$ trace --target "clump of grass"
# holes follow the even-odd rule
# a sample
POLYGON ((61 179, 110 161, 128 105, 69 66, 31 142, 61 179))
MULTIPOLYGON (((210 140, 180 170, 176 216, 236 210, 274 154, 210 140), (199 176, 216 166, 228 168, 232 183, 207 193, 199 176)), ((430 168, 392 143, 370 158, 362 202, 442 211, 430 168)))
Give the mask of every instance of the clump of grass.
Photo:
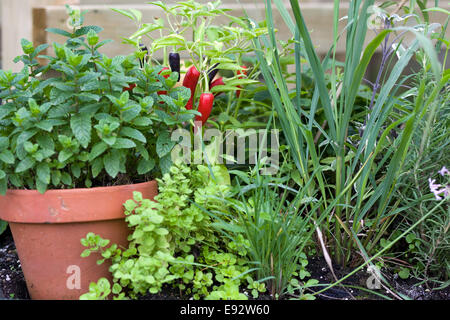
POLYGON ((283 76, 278 51, 271 1, 266 0, 266 14, 269 36, 254 42, 256 54, 283 132, 302 181, 313 181, 307 186, 303 186, 308 196, 315 194, 322 206, 316 211, 319 217, 328 212, 326 220, 318 219, 318 226, 322 231, 331 255, 335 262, 345 265, 358 256, 365 259, 377 253, 378 244, 393 220, 402 210, 395 206, 391 206, 413 135, 421 118, 434 104, 442 88, 449 81, 449 76, 440 66, 434 46, 430 39, 431 33, 426 23, 419 28, 391 27, 380 30, 372 41, 365 45, 373 0, 355 0, 350 2, 347 18, 345 45, 345 59, 338 73, 336 54, 337 43, 342 40, 338 30, 339 1, 334 0, 334 43, 325 59, 321 62, 312 42, 298 1, 290 0, 293 20, 282 0, 273 0, 296 41, 295 50, 296 72, 296 88, 290 90, 283 76), (401 40, 401 36, 405 32, 415 34, 415 40, 408 46, 395 46, 393 51, 387 50, 391 56, 398 56, 390 72, 383 76, 383 82, 379 82, 365 117, 355 113, 354 106, 365 73, 374 53, 383 42, 386 46, 389 35, 395 35, 397 45, 401 40), (420 74, 431 72, 432 80, 422 80, 416 89, 412 103, 406 96, 399 93, 405 79, 402 74, 409 62, 416 55, 420 58, 421 66, 420 74), (314 75, 315 85, 311 108, 307 111, 303 110, 299 97, 302 86, 301 80, 302 58, 306 58, 314 75), (329 167, 324 165, 322 155, 331 153, 333 158, 332 175, 329 167), (356 124, 364 124, 364 128, 354 143, 349 143, 350 135, 358 131, 356 124), (325 115, 325 125, 318 124, 315 117, 318 112, 325 115), (390 140, 390 135, 398 126, 403 128, 397 138, 390 140), (316 142, 314 137, 319 131, 323 140, 316 142), (326 71, 331 74, 329 83, 325 76, 326 71), (369 220, 371 224, 370 229, 365 229, 369 220))
POLYGON ((306 245, 310 244, 311 234, 311 227, 316 214, 315 210, 319 205, 315 199, 306 195, 306 189, 298 191, 288 187, 282 183, 287 181, 289 177, 284 178, 260 175, 258 165, 250 173, 246 175, 241 172, 236 179, 235 193, 231 194, 228 198, 223 200, 227 206, 232 208, 232 214, 218 211, 209 212, 218 222, 214 225, 235 242, 238 242, 239 237, 245 238, 245 249, 250 263, 255 266, 253 270, 259 282, 266 282, 266 286, 274 299, 278 299, 287 293, 288 286, 291 281, 299 272, 301 268, 301 259, 305 258, 303 251, 306 245), (312 203, 312 210, 307 209, 304 203, 312 203))

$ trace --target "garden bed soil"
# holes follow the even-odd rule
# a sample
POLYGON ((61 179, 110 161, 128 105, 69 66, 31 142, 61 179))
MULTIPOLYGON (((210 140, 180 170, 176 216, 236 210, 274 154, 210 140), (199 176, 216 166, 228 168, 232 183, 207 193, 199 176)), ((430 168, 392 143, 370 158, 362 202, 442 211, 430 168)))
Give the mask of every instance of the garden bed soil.
MULTIPOLYGON (((21 270, 21 266, 9 227, 4 233, 0 235, 0 299, 21 299, 26 300, 30 299, 23 274, 21 270)), ((450 300, 450 287, 437 291, 428 290, 422 285, 416 286, 414 279, 403 280, 382 270, 382 273, 392 285, 395 290, 415 300, 450 300)), ((359 289, 339 286, 335 286, 322 293, 317 295, 317 299, 324 300, 351 300, 355 299, 362 300, 379 300, 384 298, 359 289)), ((334 277, 323 258, 318 257, 316 258, 310 258, 307 268, 311 275, 311 278, 316 279, 322 284, 329 284, 333 282, 334 277)), ((150 294, 140 297, 140 300, 172 300, 189 299, 180 296, 176 289, 167 287, 158 294, 150 294)), ((365 288, 367 279, 370 275, 365 268, 343 281, 343 284, 361 288, 365 288)), ((334 272, 337 278, 339 279, 351 272, 352 268, 342 268, 338 266, 334 266, 334 272)), ((394 299, 393 295, 382 288, 377 292, 394 299)), ((272 298, 267 294, 262 294, 257 300, 267 300, 272 298)), ((311 288, 308 293, 312 293, 315 289, 311 288)))
POLYGON ((13 240, 10 230, 8 228, 4 233, 0 235, 0 299, 30 299, 23 274, 21 268, 21 266, 13 240))
MULTIPOLYGON (((317 295, 317 299, 328 300, 386 300, 383 297, 376 295, 365 290, 354 288, 348 286, 363 288, 367 288, 367 281, 371 274, 367 272, 367 268, 363 268, 342 282, 343 286, 337 285, 324 292, 317 295)), ((382 276, 391 284, 391 288, 396 292, 415 300, 450 300, 450 287, 440 290, 429 290, 423 285, 417 285, 417 280, 410 278, 406 280, 399 278, 397 274, 393 274, 385 269, 381 269, 382 276)), ((307 268, 311 275, 311 278, 317 280, 322 284, 329 284, 335 282, 334 277, 327 264, 324 258, 318 257, 309 259, 307 268)), ((333 265, 334 272, 338 280, 351 273, 354 269, 350 268, 344 268, 337 265, 333 265)), ((381 286, 380 290, 371 290, 392 299, 399 298, 381 286)), ((316 292, 321 289, 315 289, 316 292)))

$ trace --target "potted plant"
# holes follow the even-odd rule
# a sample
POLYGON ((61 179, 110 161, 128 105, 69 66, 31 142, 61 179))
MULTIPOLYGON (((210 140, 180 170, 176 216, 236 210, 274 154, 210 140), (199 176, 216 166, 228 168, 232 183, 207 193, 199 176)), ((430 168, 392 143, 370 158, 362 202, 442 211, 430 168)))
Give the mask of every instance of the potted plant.
POLYGON ((0 219, 8 221, 14 238, 30 295, 34 299, 78 299, 79 295, 87 291, 90 282, 108 276, 108 265, 96 265, 97 257, 85 259, 79 257, 83 249, 79 241, 89 232, 94 232, 118 244, 126 246, 128 231, 123 212, 123 204, 136 190, 151 200, 157 193, 156 179, 171 167, 170 152, 175 143, 170 140, 170 131, 193 118, 197 113, 184 108, 190 96, 189 89, 182 87, 174 88, 179 75, 154 64, 138 64, 146 53, 139 50, 128 56, 116 56, 111 58, 97 51, 109 41, 99 41, 100 26, 82 26, 84 15, 67 7, 72 18, 73 32, 57 29, 46 29, 69 38, 64 44, 53 43, 54 56, 39 55, 49 45, 34 46, 29 40, 22 39, 23 54, 14 60, 25 63, 21 72, 0 71, 0 98, 3 102, 0 109, 0 219), (38 63, 38 58, 49 60, 44 64, 38 63))

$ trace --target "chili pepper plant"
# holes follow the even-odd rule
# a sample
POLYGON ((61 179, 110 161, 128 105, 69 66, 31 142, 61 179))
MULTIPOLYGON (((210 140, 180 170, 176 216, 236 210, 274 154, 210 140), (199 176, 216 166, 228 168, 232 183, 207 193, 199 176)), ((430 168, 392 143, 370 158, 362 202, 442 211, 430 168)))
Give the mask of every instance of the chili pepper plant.
MULTIPOLYGON (((220 1, 209 2, 205 5, 191 0, 175 4, 171 6, 159 1, 148 3, 160 8, 163 16, 154 18, 152 22, 143 22, 141 13, 134 9, 127 10, 117 9, 113 10, 130 18, 136 23, 137 31, 123 41, 136 47, 137 54, 142 54, 141 46, 145 45, 149 63, 155 66, 170 67, 172 72, 177 72, 182 85, 191 90, 191 96, 185 108, 199 112, 194 120, 201 121, 204 125, 208 119, 215 127, 222 129, 231 124, 242 128, 245 124, 237 122, 240 108, 252 103, 251 97, 246 96, 246 88, 256 85, 262 85, 257 79, 259 74, 257 66, 247 62, 257 61, 249 56, 253 51, 252 40, 267 32, 267 28, 262 25, 250 29, 250 21, 244 18, 239 18, 229 15, 227 9, 220 9, 220 1), (222 22, 218 25, 214 24, 219 17, 228 20, 227 25, 222 22), (187 69, 184 75, 180 77, 180 73, 184 73, 182 66, 187 69), (157 58, 162 56, 162 61, 157 58)), ((260 127, 265 127, 262 121, 260 127)))

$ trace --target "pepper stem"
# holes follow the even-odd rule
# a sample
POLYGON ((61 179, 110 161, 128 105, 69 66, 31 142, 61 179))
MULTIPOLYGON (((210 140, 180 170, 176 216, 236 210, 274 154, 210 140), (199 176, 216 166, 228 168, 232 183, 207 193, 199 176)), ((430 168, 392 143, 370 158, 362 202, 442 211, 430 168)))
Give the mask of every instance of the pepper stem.
POLYGON ((203 72, 203 77, 204 83, 205 85, 203 89, 204 89, 203 92, 205 93, 209 93, 210 90, 209 85, 209 77, 207 71, 203 72))

